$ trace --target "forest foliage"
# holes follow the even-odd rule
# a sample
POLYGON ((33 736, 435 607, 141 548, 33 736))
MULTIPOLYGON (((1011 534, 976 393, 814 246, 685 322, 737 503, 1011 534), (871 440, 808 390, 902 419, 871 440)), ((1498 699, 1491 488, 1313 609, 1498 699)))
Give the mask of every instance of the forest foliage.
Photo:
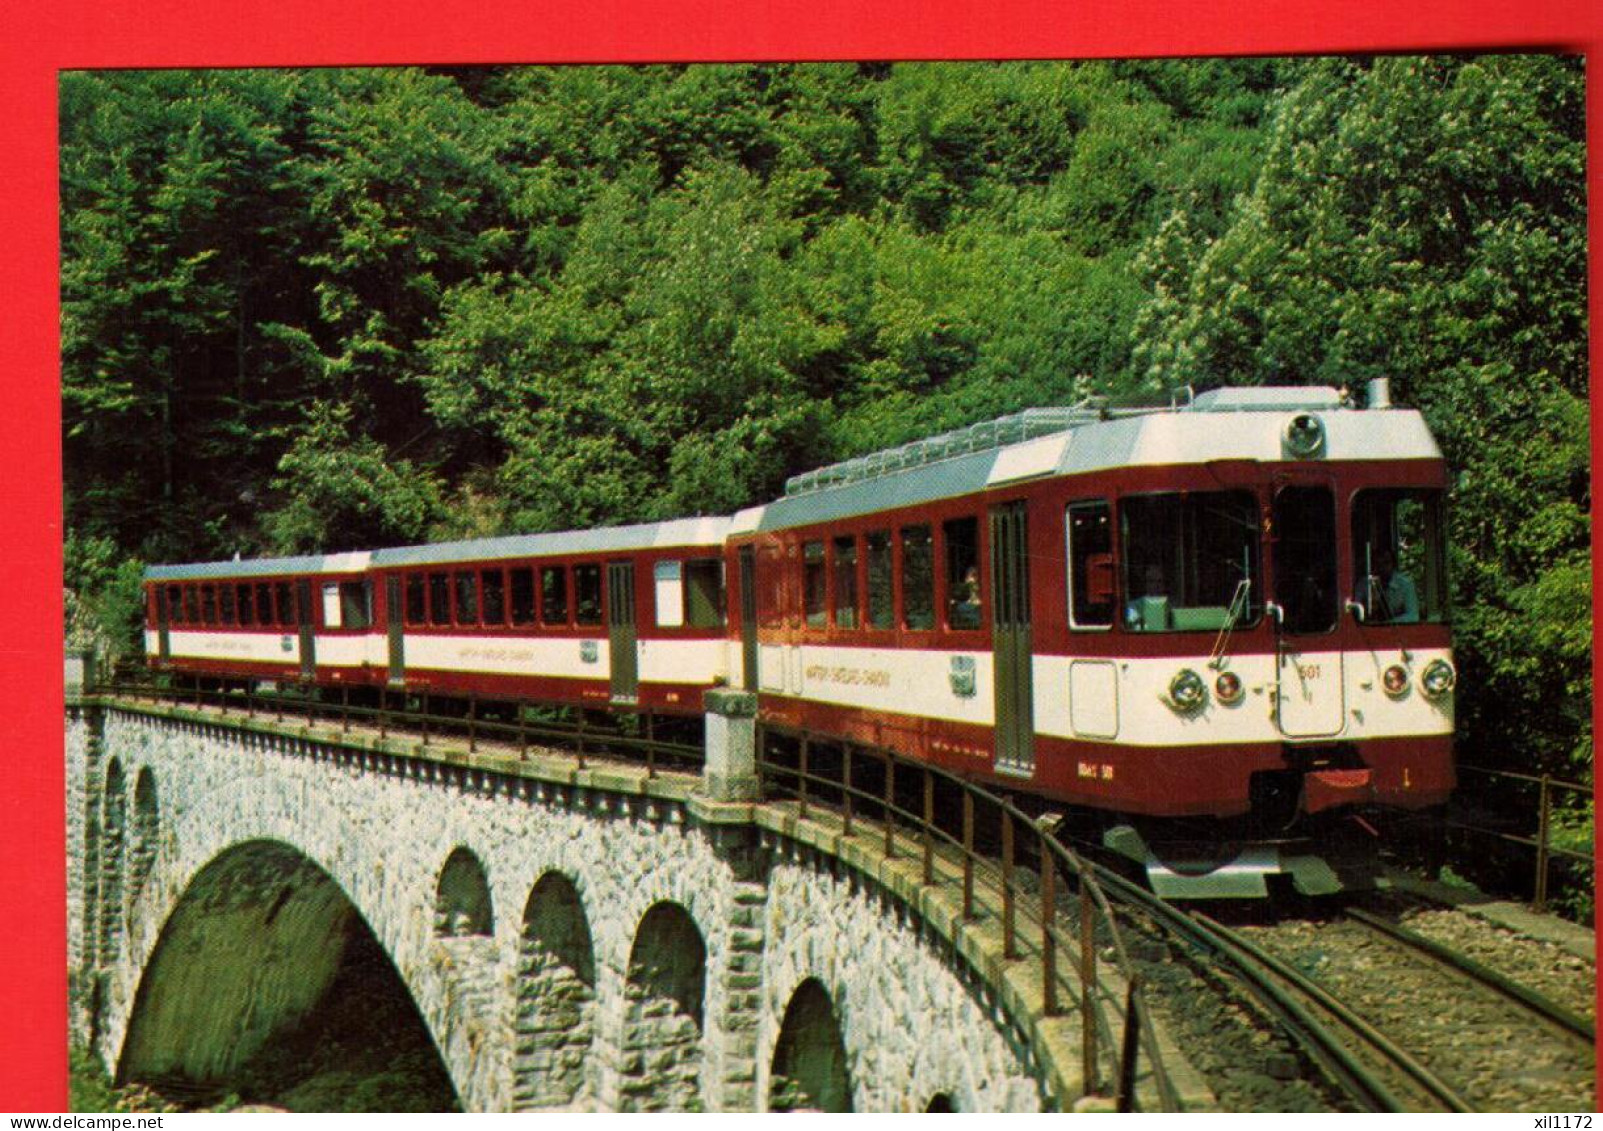
POLYGON ((1369 377, 1390 376, 1397 401, 1423 409, 1451 464, 1450 520, 1462 741, 1480 760, 1590 774, 1590 486, 1586 354, 1583 69, 1577 58, 1501 56, 1432 59, 64 73, 61 82, 62 309, 67 581, 86 613, 117 625, 136 613, 139 563, 342 549, 730 511, 775 496, 788 474, 1023 407, 1234 384, 1326 383, 1358 390, 1369 377))

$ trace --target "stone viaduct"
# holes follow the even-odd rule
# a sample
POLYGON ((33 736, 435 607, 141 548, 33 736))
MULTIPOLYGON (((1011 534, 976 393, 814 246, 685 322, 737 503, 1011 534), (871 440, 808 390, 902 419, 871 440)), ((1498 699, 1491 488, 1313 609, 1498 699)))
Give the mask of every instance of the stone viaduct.
POLYGON ((767 1110, 787 1080, 789 1101, 830 1110, 1037 1111, 1069 1108, 1079 1096, 1073 1017, 1041 1019, 988 963, 971 930, 888 863, 807 828, 774 805, 712 801, 701 777, 614 766, 577 769, 570 758, 533 752, 526 760, 379 735, 106 698, 69 697, 67 725, 70 972, 75 1036, 121 1077, 221 1080, 328 996, 354 921, 370 929, 411 997, 463 1110, 767 1110))

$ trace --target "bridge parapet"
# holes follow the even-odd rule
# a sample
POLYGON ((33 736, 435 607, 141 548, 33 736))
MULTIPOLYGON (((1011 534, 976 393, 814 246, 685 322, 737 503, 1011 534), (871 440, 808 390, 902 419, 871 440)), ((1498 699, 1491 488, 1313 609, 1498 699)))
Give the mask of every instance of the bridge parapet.
MULTIPOLYGON (((334 886, 378 939, 419 1009, 464 1106, 475 1111, 556 1108, 762 1110, 796 1082, 779 1079, 792 1064, 837 1063, 845 1086, 803 1080, 802 1097, 841 1096, 856 1110, 920 1110, 941 1099, 963 1110, 1066 1109, 1080 1093, 1074 1017, 1043 1018, 1028 963, 1004 962, 994 921, 966 922, 945 888, 923 884, 910 857, 886 858, 871 835, 846 836, 826 815, 800 819, 793 803, 755 801, 738 764, 709 755, 708 778, 592 759, 582 769, 565 753, 482 746, 354 728, 92 696, 69 707, 70 847, 73 852, 75 1026, 111 1066, 136 1076, 185 1043, 146 1019, 173 967, 162 948, 188 946, 187 962, 207 962, 219 939, 171 937, 199 876, 217 861, 259 843, 285 844, 334 886), (130 812, 137 777, 147 773, 163 812, 141 892, 108 881, 130 865, 109 860, 105 766, 117 759, 130 812), (482 864, 487 923, 453 904, 441 917, 442 871, 459 848, 482 864), (802 995, 831 1004, 839 1054, 796 1056, 792 1019, 802 995), (117 923, 128 943, 118 954, 92 943, 117 923)), ((220 1025, 215 1009, 168 1008, 166 1027, 220 1025)))

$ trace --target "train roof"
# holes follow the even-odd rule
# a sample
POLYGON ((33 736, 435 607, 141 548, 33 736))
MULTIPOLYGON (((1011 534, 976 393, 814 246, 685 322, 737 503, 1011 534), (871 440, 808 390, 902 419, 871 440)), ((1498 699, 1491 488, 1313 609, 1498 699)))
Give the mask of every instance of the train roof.
POLYGON ((1319 386, 1220 389, 1198 396, 1189 404, 1161 409, 1117 410, 1094 406, 1032 410, 821 469, 789 480, 786 494, 736 526, 739 531, 784 529, 926 503, 1022 481, 1128 467, 1196 465, 1225 460, 1276 462, 1291 460, 1439 460, 1442 454, 1417 410, 1349 407, 1335 388, 1319 386), (1311 414, 1323 428, 1322 443, 1313 456, 1299 456, 1288 449, 1287 428, 1294 417, 1311 414))
POLYGON ((145 578, 154 581, 358 573, 368 569, 593 553, 607 553, 656 548, 697 547, 721 547, 731 520, 717 516, 578 531, 509 536, 348 553, 154 566, 147 568, 145 578))

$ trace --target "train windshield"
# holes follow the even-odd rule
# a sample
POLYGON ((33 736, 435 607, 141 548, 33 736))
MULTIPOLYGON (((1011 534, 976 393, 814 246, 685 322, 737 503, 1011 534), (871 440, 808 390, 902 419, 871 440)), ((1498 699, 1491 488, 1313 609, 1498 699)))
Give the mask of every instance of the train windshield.
POLYGON ((1387 488, 1362 490, 1354 495, 1352 513, 1355 592, 1354 599, 1362 608, 1365 624, 1441 623, 1448 617, 1441 490, 1387 488))
POLYGON ((1124 625, 1128 630, 1143 632, 1216 630, 1256 620, 1261 604, 1257 505, 1254 496, 1245 490, 1127 497, 1121 501, 1120 520, 1124 577, 1124 625))

